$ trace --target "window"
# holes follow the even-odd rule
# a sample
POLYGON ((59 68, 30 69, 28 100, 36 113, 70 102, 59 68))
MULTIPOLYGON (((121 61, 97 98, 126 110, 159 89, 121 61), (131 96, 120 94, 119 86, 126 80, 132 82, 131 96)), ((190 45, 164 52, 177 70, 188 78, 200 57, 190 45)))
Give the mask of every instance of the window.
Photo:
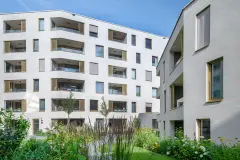
POLYGON ((150 81, 151 83, 152 79, 152 71, 146 71, 145 73, 145 77, 146 81, 150 81))
POLYGON ((104 125, 104 119, 102 118, 96 118, 96 126, 95 124, 96 128, 101 129, 103 129, 104 125))
POLYGON ((158 57, 154 56, 152 56, 152 66, 157 66, 158 62, 158 57))
POLYGON ((202 139, 210 139, 211 137, 211 132, 210 123, 210 119, 201 119, 197 120, 198 136, 199 140, 202 139))
POLYGON ((163 63, 163 84, 165 81, 165 60, 163 63))
POLYGON ((33 135, 36 135, 38 133, 39 129, 39 119, 33 119, 33 135))
POLYGON ((136 102, 132 102, 132 113, 136 113, 136 102))
POLYGON ((163 128, 165 133, 165 127, 166 129, 165 125, 165 121, 163 121, 163 128))
POLYGON ((132 79, 136 80, 136 69, 132 69, 132 79))
POLYGON ((90 100, 90 111, 98 111, 98 100, 90 100))
POLYGON ((152 97, 155 98, 156 98, 157 94, 157 88, 152 88, 152 97))
POLYGON ((102 46, 96 45, 96 57, 104 57, 104 47, 102 46))
POLYGON ((152 119, 152 128, 154 129, 158 129, 158 124, 157 119, 152 119))
POLYGON ((141 60, 140 53, 136 53, 136 63, 140 64, 141 62, 141 60))
POLYGON ((44 72, 45 70, 45 59, 39 59, 39 72, 44 72))
POLYGON ((132 35, 132 46, 136 46, 136 35, 132 35))
POLYGON ((96 93, 104 93, 104 82, 96 82, 96 93))
POLYGON ((151 49, 152 49, 152 40, 147 38, 146 37, 145 46, 146 48, 151 49))
POLYGON ((140 86, 136 86, 136 96, 140 97, 141 95, 141 87, 140 86))
POLYGON ((34 79, 33 82, 33 90, 34 92, 38 92, 39 90, 39 79, 34 79))
POLYGON ((98 75, 98 63, 94 63, 90 62, 90 74, 97 75, 98 75))
POLYGON ((34 39, 33 42, 33 50, 34 52, 38 52, 39 50, 39 40, 38 39, 34 39))
POLYGON ((221 58, 219 59, 218 59, 208 63, 208 89, 209 101, 217 101, 222 99, 223 97, 223 59, 221 58))
POLYGON ((197 15, 197 50, 202 48, 208 45, 209 45, 210 41, 210 7, 208 7, 206 8, 197 15))
POLYGON ((164 114, 166 111, 166 89, 164 92, 164 114))
POLYGON ((39 31, 44 31, 44 19, 42 18, 40 19, 39 20, 39 31))
POLYGON ((151 112, 152 112, 152 103, 146 103, 146 113, 151 112))
POLYGON ((98 37, 98 26, 90 25, 89 26, 89 35, 92 37, 98 37))
POLYGON ((41 111, 45 111, 45 99, 40 99, 39 106, 40 104, 39 110, 41 111))

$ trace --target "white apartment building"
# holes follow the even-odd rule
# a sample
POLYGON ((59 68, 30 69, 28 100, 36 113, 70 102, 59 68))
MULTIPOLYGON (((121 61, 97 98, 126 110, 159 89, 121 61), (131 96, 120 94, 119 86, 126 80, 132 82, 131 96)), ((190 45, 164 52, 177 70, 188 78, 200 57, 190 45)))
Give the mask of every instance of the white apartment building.
POLYGON ((11 109, 18 114, 23 113, 30 121, 32 125, 28 134, 35 134, 39 129, 43 130, 48 127, 54 121, 66 123, 67 114, 61 110, 62 100, 69 96, 70 90, 74 94, 76 109, 70 116, 72 125, 81 125, 90 121, 92 124, 101 122, 104 118, 99 112, 100 108, 101 98, 103 96, 109 105, 110 113, 108 117, 114 123, 113 117, 128 119, 131 117, 138 117, 139 113, 155 113, 150 119, 142 120, 142 125, 150 127, 157 127, 156 118, 156 113, 160 112, 159 107, 160 103, 156 96, 156 92, 159 85, 160 78, 156 76, 156 66, 167 41, 165 37, 159 36, 152 34, 94 19, 63 11, 44 11, 40 12, 0 14, 0 46, 1 50, 0 59, 0 64, 1 68, 0 75, 0 106, 5 109, 11 109))
POLYGON ((157 72, 161 75, 160 88, 159 92, 161 99, 161 112, 158 118, 161 123, 160 128, 162 136, 174 136, 177 128, 184 127, 184 134, 192 138, 210 138, 218 142, 220 136, 235 142, 240 138, 240 105, 240 90, 238 87, 240 73, 238 72, 240 56, 239 51, 240 23, 239 18, 240 12, 239 8, 240 4, 240 0, 194 0, 184 8, 178 20, 158 65, 157 72))

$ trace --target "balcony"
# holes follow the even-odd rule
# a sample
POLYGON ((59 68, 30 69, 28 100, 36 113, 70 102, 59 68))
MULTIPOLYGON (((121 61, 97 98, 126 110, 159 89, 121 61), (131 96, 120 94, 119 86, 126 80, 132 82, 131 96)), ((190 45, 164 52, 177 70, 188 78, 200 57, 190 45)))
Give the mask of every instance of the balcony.
POLYGON ((12 110, 14 112, 26 112, 26 100, 6 100, 5 103, 5 108, 8 112, 8 110, 12 110))
MULTIPOLYGON (((79 127, 80 127, 84 124, 84 120, 86 119, 80 118, 76 118, 78 119, 74 118, 75 119, 71 118, 70 119, 70 126, 74 128, 79 127)), ((63 119, 65 118, 61 119, 52 119, 52 123, 57 123, 57 124, 66 126, 67 124, 67 119, 63 119)))
POLYGON ((72 20, 64 18, 58 17, 54 18, 51 18, 51 27, 52 31, 60 30, 63 31, 74 33, 80 34, 84 34, 84 23, 79 22, 72 20))
POLYGON ((127 52, 126 51, 112 48, 109 48, 108 51, 109 55, 108 53, 109 59, 119 60, 126 61, 127 59, 127 52))
POLYGON ((126 74, 127 70, 127 68, 120 67, 114 66, 109 65, 108 68, 108 72, 110 77, 125 78, 127 78, 126 74))
POLYGON ((14 41, 5 41, 4 44, 4 53, 15 53, 22 52, 26 52, 26 40, 18 40, 14 41))
POLYGON ((52 91, 66 91, 79 92, 83 92, 84 90, 84 81, 80 80, 66 79, 62 79, 52 78, 52 91))
MULTIPOLYGON (((52 99, 52 111, 63 111, 63 107, 62 107, 64 104, 64 100, 67 100, 65 99, 52 99)), ((74 102, 74 111, 85 111, 85 100, 83 99, 75 99, 74 102)))
POLYGON ((6 93, 19 92, 26 92, 26 80, 6 80, 4 81, 5 87, 5 91, 6 93))
POLYGON ((56 39, 52 39, 51 41, 52 45, 51 48, 52 46, 52 51, 61 51, 73 53, 81 54, 85 53, 83 52, 84 50, 84 43, 82 42, 76 41, 60 38, 56 39))
POLYGON ((127 102, 115 101, 109 101, 109 108, 110 112, 127 112, 127 102))
POLYGON ((109 83, 109 88, 108 86, 109 90, 109 94, 118 95, 127 95, 127 85, 125 84, 121 84, 109 83))
POLYGON ((24 20, 12 20, 10 21, 4 21, 4 33, 17 33, 26 32, 26 21, 24 20))
POLYGON ((80 73, 84 73, 84 61, 80 61, 65 59, 58 58, 56 59, 52 59, 52 71, 58 71, 71 72, 80 73))
POLYGON ((22 72, 26 72, 26 60, 13 60, 11 61, 7 61, 3 62, 5 63, 5 73, 9 73, 22 72))
POLYGON ((171 85, 170 87, 171 91, 171 109, 175 109, 181 107, 183 107, 183 95, 184 97, 183 92, 183 74, 175 80, 171 85))
POLYGON ((108 39, 112 41, 118 42, 126 44, 127 42, 127 34, 123 32, 112 30, 109 29, 108 32, 108 39))

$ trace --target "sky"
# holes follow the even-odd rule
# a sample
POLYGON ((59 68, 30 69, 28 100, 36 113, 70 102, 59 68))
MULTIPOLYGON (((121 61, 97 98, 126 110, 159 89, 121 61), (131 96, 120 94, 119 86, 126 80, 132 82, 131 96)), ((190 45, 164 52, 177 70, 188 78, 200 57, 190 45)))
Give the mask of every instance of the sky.
POLYGON ((170 36, 176 22, 181 11, 191 0, 1 0, 2 2, 0 6, 0 13, 23 12, 31 11, 50 10, 63 10, 106 21, 109 22, 129 27, 163 36, 170 36))

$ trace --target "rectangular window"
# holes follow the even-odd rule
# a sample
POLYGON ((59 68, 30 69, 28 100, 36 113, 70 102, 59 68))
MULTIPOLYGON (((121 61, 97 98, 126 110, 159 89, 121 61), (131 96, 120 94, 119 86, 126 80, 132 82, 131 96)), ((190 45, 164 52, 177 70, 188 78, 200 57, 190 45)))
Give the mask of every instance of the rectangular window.
POLYGON ((136 63, 139 64, 141 63, 141 58, 140 53, 136 53, 136 63))
POLYGON ((146 103, 146 113, 152 112, 152 103, 146 103))
POLYGON ((132 102, 132 113, 136 113, 136 102, 132 102))
POLYGON ((152 88, 152 97, 155 98, 156 98, 157 94, 157 88, 152 88))
POLYGON ((154 129, 158 129, 158 124, 157 119, 152 119, 152 128, 154 129))
POLYGON ((210 123, 210 119, 200 119, 198 120, 197 120, 198 136, 198 138, 199 140, 204 139, 210 139, 211 137, 211 130, 210 123))
POLYGON ((136 35, 132 35, 132 46, 136 46, 136 35))
POLYGON ((136 69, 132 69, 132 79, 136 80, 136 69))
POLYGON ((146 37, 145 43, 145 47, 149 49, 152 49, 152 40, 147 38, 146 37))
POLYGON ((98 37, 98 26, 93 25, 89 25, 89 35, 92 37, 98 37))
POLYGON ((39 40, 38 39, 34 39, 33 42, 33 50, 34 52, 38 52, 39 50, 39 40))
POLYGON ((39 119, 33 119, 33 135, 36 135, 38 133, 39 129, 39 119))
POLYGON ((166 111, 166 89, 164 92, 164 114, 166 111))
POLYGON ((39 79, 34 79, 33 82, 33 90, 34 92, 38 92, 39 90, 39 79))
POLYGON ((208 45, 209 45, 210 41, 210 7, 208 7, 206 8, 198 14, 197 15, 197 50, 202 48, 208 45))
POLYGON ((157 66, 158 62, 158 57, 154 56, 152 56, 152 66, 157 66))
POLYGON ((219 59, 218 59, 208 63, 208 89, 209 101, 217 101, 222 99, 223 97, 223 59, 221 58, 219 59))
POLYGON ((90 111, 98 111, 98 100, 90 100, 90 111))
POLYGON ((45 111, 45 99, 40 99, 39 106, 40 104, 39 110, 41 111, 45 111))
POLYGON ((163 63, 163 84, 165 81, 165 60, 163 63))
POLYGON ((136 86, 136 96, 140 97, 141 95, 141 87, 140 86, 136 86))
POLYGON ((145 73, 145 77, 146 81, 150 81, 151 83, 152 79, 152 71, 146 71, 145 73))
POLYGON ((42 18, 40 19, 39 20, 39 31, 44 31, 44 19, 42 18))
POLYGON ((45 59, 39 59, 39 72, 44 72, 45 70, 45 59))
POLYGON ((102 46, 96 45, 96 57, 104 57, 104 47, 102 46))
POLYGON ((90 74, 94 75, 98 75, 98 63, 94 63, 90 62, 90 74))
MULTIPOLYGON (((165 121, 163 121, 163 128, 165 133, 165 128, 167 128, 165 127, 165 121)), ((164 133, 164 134, 166 134, 164 133)))
POLYGON ((96 93, 104 93, 104 82, 96 82, 96 93))

